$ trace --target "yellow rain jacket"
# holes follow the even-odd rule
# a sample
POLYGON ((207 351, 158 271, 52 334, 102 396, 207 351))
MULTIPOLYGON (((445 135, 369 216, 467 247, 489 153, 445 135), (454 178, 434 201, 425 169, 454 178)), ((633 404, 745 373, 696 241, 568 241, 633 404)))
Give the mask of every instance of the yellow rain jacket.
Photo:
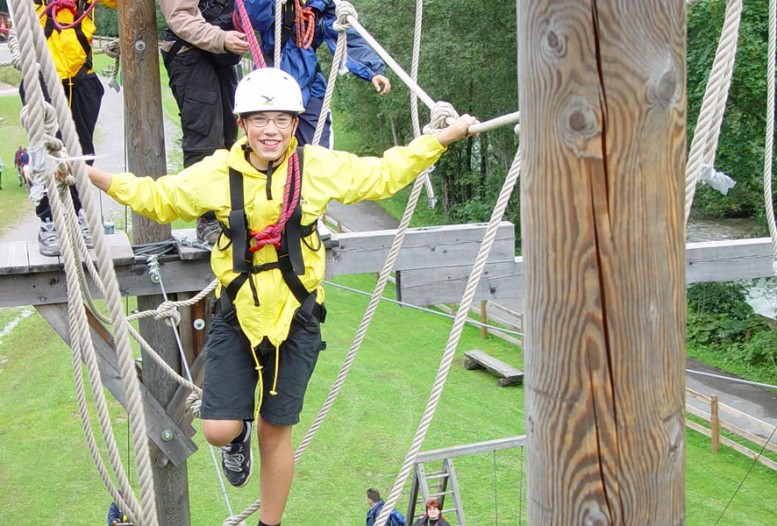
MULTIPOLYGON (((37 14, 46 35, 49 49, 58 73, 63 80, 76 77, 86 64, 85 73, 92 73, 92 40, 96 29, 93 10, 72 28, 59 30, 49 17, 45 7, 53 2, 46 0, 34 0, 37 14)), ((63 6, 58 8, 56 12, 56 19, 60 26, 68 26, 84 14, 94 2, 94 0, 75 0, 75 6, 72 10, 63 6)), ((116 8, 117 0, 98 0, 104 5, 111 8, 116 8)))
MULTIPOLYGON (((243 137, 229 151, 221 150, 175 175, 162 176, 156 181, 149 177, 139 178, 129 173, 114 175, 108 194, 121 203, 128 205, 139 214, 162 223, 167 223, 179 218, 191 222, 207 211, 214 211, 221 224, 228 225, 230 207, 229 166, 242 173, 244 180, 245 212, 250 230, 260 231, 279 220, 286 179, 288 158, 297 148, 297 139, 292 139, 283 162, 272 172, 272 202, 266 199, 266 175, 258 171, 245 159, 243 147, 247 140, 243 137)), ((386 151, 382 158, 364 157, 311 145, 304 146, 300 205, 303 210, 301 225, 313 224, 325 212, 329 201, 336 200, 346 204, 389 197, 405 186, 436 161, 445 150, 435 136, 421 136, 404 147, 396 147, 386 151)), ((277 348, 287 337, 292 320, 299 303, 287 286, 278 268, 249 275, 258 294, 259 306, 255 305, 249 283, 243 283, 235 299, 235 307, 240 325, 254 348, 266 337, 277 348)), ((300 242, 306 272, 300 279, 308 291, 317 291, 317 303, 323 303, 324 293, 320 285, 325 275, 325 250, 314 251, 308 246, 317 247, 318 242, 300 242)), ((226 248, 214 247, 211 256, 212 268, 220 283, 217 294, 239 275, 233 271, 232 246, 230 242, 226 248)), ((269 244, 253 254, 253 265, 257 266, 277 261, 277 250, 269 244)), ((227 245, 222 240, 216 245, 227 245)))

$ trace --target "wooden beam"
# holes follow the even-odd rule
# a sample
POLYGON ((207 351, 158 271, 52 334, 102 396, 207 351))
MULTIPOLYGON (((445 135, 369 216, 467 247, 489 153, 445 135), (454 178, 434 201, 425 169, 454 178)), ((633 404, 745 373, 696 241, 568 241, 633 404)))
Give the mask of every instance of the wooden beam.
POLYGON ((774 258, 772 252, 771 238, 746 239, 691 243, 687 244, 686 265, 686 283, 700 282, 740 280, 774 276, 774 258))
MULTIPOLYGON (((397 300, 407 303, 422 306, 458 302, 463 295, 472 268, 472 264, 461 266, 449 266, 426 269, 409 269, 396 272, 397 300)), ((518 257, 508 262, 487 263, 475 293, 475 300, 495 300, 509 298, 522 299, 524 291, 522 258, 518 257)))
MULTIPOLYGON (((427 269, 472 264, 483 239, 486 226, 482 224, 473 224, 409 229, 397 258, 395 270, 416 269, 427 269)), ((383 268, 396 231, 392 230, 332 234, 331 249, 327 251, 326 270, 328 278, 339 275, 360 273, 377 272, 383 268)), ((503 222, 498 229, 493 247, 488 262, 513 262, 515 255, 515 245, 514 228, 511 223, 503 222)))
MULTIPOLYGON (((152 458, 156 464, 163 467, 169 463, 176 466, 181 464, 198 449, 196 445, 190 438, 194 434, 188 431, 189 427, 185 431, 170 417, 165 409, 148 391, 145 385, 141 383, 140 388, 143 397, 148 435, 158 449, 157 455, 152 458), (163 440, 162 435, 167 430, 172 432, 172 440, 163 440)), ((93 316, 89 315, 90 330, 96 354, 102 382, 120 404, 126 408, 126 398, 112 337, 93 316)), ((37 310, 63 340, 66 344, 70 345, 69 317, 67 304, 35 306, 37 310)))
POLYGON ((517 4, 519 84, 523 165, 520 200, 525 291, 524 345, 526 398, 527 524, 604 524, 672 525, 685 523, 684 442, 685 249, 684 206, 686 115, 685 0, 631 0, 518 0, 517 4))

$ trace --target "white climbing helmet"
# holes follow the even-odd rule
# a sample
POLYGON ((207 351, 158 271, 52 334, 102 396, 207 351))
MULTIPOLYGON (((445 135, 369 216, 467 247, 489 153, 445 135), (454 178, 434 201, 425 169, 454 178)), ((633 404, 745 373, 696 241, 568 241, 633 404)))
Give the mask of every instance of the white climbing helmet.
POLYGON ((239 115, 263 111, 268 111, 302 113, 304 109, 301 91, 297 82, 291 75, 277 68, 266 67, 254 70, 240 80, 235 92, 234 114, 239 115))

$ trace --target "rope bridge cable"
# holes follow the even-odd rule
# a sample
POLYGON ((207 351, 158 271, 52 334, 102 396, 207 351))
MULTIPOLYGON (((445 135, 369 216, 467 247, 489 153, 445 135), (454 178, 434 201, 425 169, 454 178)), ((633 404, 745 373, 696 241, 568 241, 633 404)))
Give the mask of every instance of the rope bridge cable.
POLYGON ((685 224, 689 217, 696 188, 704 165, 714 165, 716 150, 732 76, 737 48, 737 40, 741 18, 743 0, 728 0, 721 36, 703 99, 686 166, 685 211, 685 224))
POLYGON ((336 9, 337 19, 332 26, 338 33, 338 37, 335 50, 333 57, 321 110, 317 121, 312 144, 319 145, 328 114, 340 67, 347 59, 346 51, 347 47, 347 37, 346 32, 349 27, 345 13, 345 6, 341 11, 341 5, 336 9))
MULTIPOLYGON (((414 27, 413 47, 412 51, 411 76, 414 82, 417 82, 420 62, 421 37, 423 16, 423 0, 416 0, 416 13, 414 27)), ((411 118, 413 127, 414 137, 418 137, 421 133, 418 106, 418 97, 412 90, 410 94, 411 100, 411 118)), ((423 175, 425 188, 427 193, 427 207, 434 208, 436 201, 434 190, 430 175, 432 170, 429 170, 423 175)))
MULTIPOLYGON (((73 343, 71 350, 77 393, 79 412, 89 446, 93 454, 97 468, 108 488, 112 487, 108 473, 97 450, 96 442, 89 423, 80 366, 81 353, 85 357, 97 407, 104 408, 105 402, 101 390, 94 391, 94 376, 100 377, 94 358, 94 350, 89 339, 86 343, 78 335, 83 334, 85 326, 83 315, 74 319, 75 301, 69 304, 71 334, 73 343), (77 333, 74 328, 78 325, 81 331, 77 333), (84 346, 83 353, 77 351, 84 346)), ((39 38, 25 38, 20 49, 12 46, 19 56, 16 62, 22 72, 28 95, 29 107, 28 133, 35 148, 40 148, 40 153, 45 155, 42 149, 44 135, 55 133, 56 123, 43 122, 40 110, 45 107, 39 84, 39 77, 36 66, 36 54, 45 53, 45 41, 41 47, 39 38), (33 47, 38 44, 38 51, 33 47)), ((42 36, 37 19, 32 13, 32 4, 19 6, 12 3, 13 12, 19 15, 15 17, 21 29, 29 28, 35 37, 42 36)), ((51 195, 51 203, 55 218, 60 225, 66 222, 53 178, 49 178, 49 191, 51 195)), ((74 264, 73 252, 65 251, 65 259, 69 289, 79 290, 75 283, 74 265, 77 274, 79 266, 74 264)), ((129 486, 123 472, 115 443, 109 440, 114 436, 110 433, 107 445, 113 460, 119 459, 118 466, 114 461, 114 471, 125 487, 129 486)), ((104 434, 110 431, 110 421, 106 418, 101 418, 100 424, 104 434)), ((66 248, 72 244, 73 238, 66 235, 61 237, 62 246, 66 248)), ((73 205, 69 193, 65 191, 66 210, 71 210, 73 205)), ((137 503, 130 497, 129 508, 139 516, 137 503)), ((86 251, 85 245, 79 234, 82 251, 86 251)), ((108 412, 102 411, 100 416, 104 416, 108 412)), ((38 156, 37 163, 44 156, 38 156)))
MULTIPOLYGON (((75 161, 76 179, 91 228, 98 242, 96 249, 101 277, 106 284, 109 292, 106 296, 114 324, 118 358, 130 416, 138 424, 134 427, 133 440, 141 493, 141 505, 138 509, 127 483, 119 481, 126 489, 128 509, 140 525, 156 526, 157 518, 150 459, 147 443, 142 403, 138 381, 134 371, 134 361, 128 342, 127 331, 122 328, 124 319, 120 296, 108 249, 102 246, 102 231, 97 225, 97 217, 91 209, 92 198, 84 189, 88 188, 82 162, 75 161)), ((58 117, 59 126, 69 152, 80 152, 72 119, 63 91, 61 81, 50 57, 47 44, 32 4, 21 0, 12 0, 10 7, 17 26, 25 36, 19 43, 23 79, 34 123, 41 123, 40 111, 43 105, 36 62, 40 64, 40 75, 46 84, 58 117)), ((69 288, 77 299, 80 293, 77 281, 80 264, 75 250, 81 249, 83 255, 88 252, 79 231, 68 191, 59 192, 51 171, 47 179, 48 192, 56 225, 60 233, 59 237, 69 288)), ((78 349, 89 361, 94 352, 83 308, 77 308, 74 300, 69 305, 71 338, 74 352, 78 349)), ((52 141, 44 142, 42 130, 34 126, 30 129, 31 143, 41 148, 51 145, 52 141)), ((109 419, 101 417, 101 427, 106 438, 110 443, 112 435, 109 419)), ((42 152, 41 160, 55 161, 42 152)), ((95 404, 101 405, 100 395, 95 398, 95 404)), ((86 368, 93 374, 92 366, 86 368)), ((120 465, 120 456, 115 465, 120 465)))
POLYGON ((774 201, 772 190, 773 160, 773 142, 775 126, 775 67, 777 48, 777 0, 770 0, 769 7, 768 36, 767 77, 767 99, 765 145, 764 154, 764 195, 765 207, 769 231, 772 241, 773 268, 777 273, 777 228, 775 224, 774 201))
POLYGON ((410 475, 417 456, 423 443, 442 395, 442 391, 454 357, 479 281, 483 274, 500 223, 519 177, 521 166, 520 149, 516 155, 502 187, 487 227, 485 235, 474 264, 442 358, 424 413, 404 462, 384 506, 375 523, 379 526, 385 526, 391 511, 395 506, 410 475))

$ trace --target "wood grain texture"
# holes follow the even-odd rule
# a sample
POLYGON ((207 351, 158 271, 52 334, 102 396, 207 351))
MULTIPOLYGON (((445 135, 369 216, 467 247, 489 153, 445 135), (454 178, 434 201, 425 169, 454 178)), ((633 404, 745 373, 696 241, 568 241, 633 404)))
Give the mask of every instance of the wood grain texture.
POLYGON ((685 297, 683 203, 685 151, 685 1, 520 0, 518 5, 519 73, 523 167, 521 214, 526 310, 524 343, 526 394, 528 522, 534 526, 566 524, 671 525, 684 523, 684 358, 685 297))

